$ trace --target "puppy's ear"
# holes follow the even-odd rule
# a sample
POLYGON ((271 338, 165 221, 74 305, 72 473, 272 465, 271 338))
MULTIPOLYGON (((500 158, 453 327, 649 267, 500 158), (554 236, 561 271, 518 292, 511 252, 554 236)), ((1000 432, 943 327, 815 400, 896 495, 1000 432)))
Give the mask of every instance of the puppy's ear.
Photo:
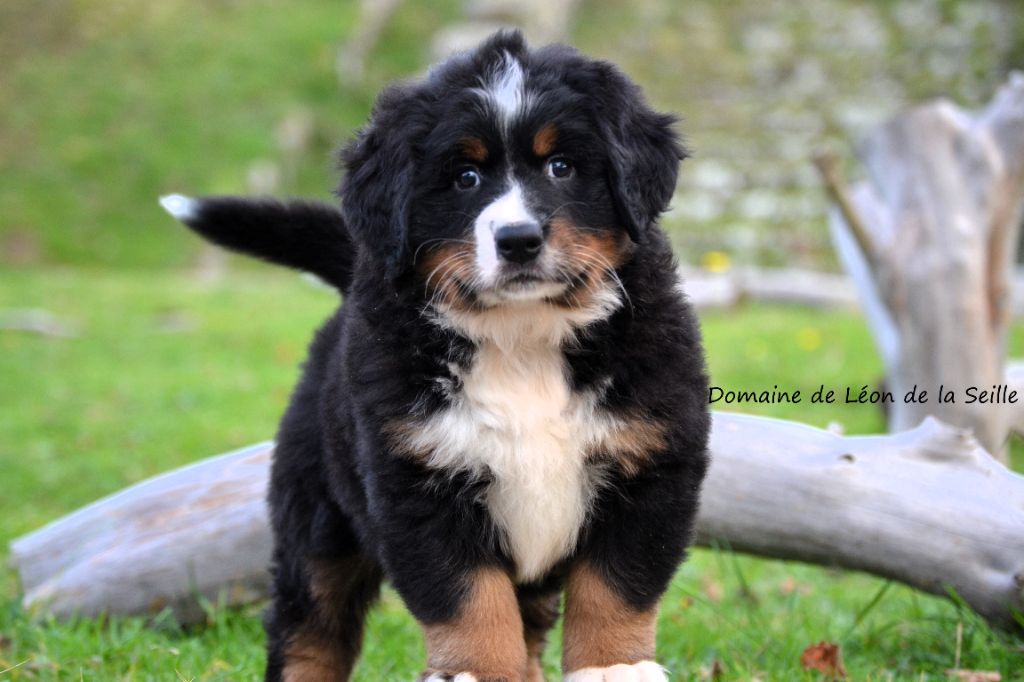
POLYGON ((639 88, 611 64, 599 62, 602 88, 596 99, 603 104, 599 116, 609 152, 608 178, 616 208, 633 242, 640 241, 649 227, 668 206, 674 192, 680 161, 688 155, 673 127, 677 120, 672 116, 655 112, 647 105, 639 88))
POLYGON ((407 238, 414 177, 414 165, 412 147, 413 132, 410 111, 413 102, 404 88, 392 87, 380 96, 369 124, 341 151, 340 158, 345 175, 338 190, 346 225, 357 242, 382 268, 387 277, 396 278, 407 269, 409 262, 407 238))

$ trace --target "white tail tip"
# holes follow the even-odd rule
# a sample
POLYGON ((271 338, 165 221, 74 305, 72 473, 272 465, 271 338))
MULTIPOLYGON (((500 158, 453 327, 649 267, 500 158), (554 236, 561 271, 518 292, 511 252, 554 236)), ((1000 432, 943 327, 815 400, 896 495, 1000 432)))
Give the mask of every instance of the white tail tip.
POLYGON ((186 222, 193 220, 198 216, 199 208, 199 201, 183 195, 177 194, 171 194, 160 197, 159 202, 162 207, 171 215, 175 218, 181 221, 186 222))

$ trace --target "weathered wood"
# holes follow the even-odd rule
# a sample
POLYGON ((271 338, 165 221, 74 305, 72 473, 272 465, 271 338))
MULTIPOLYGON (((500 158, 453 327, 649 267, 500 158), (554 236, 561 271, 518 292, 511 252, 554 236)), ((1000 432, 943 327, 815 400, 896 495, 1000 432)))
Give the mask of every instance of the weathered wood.
MULTIPOLYGON (((685 292, 692 304, 700 310, 728 308, 752 301, 801 305, 818 308, 834 308, 854 310, 866 310, 866 316, 872 321, 871 301, 862 299, 852 277, 843 274, 798 268, 765 268, 750 266, 742 266, 723 272, 709 272, 699 268, 682 265, 679 269, 685 292)), ((1024 319, 1024 274, 1017 270, 1013 276, 1010 300, 1012 317, 1017 320, 1024 319)), ((877 327, 872 330, 877 334, 877 327)))
POLYGON ((730 307, 746 301, 756 301, 804 305, 815 307, 839 307, 856 308, 858 303, 856 292, 850 279, 844 275, 796 268, 768 268, 746 267, 736 268, 724 273, 708 273, 697 269, 682 267, 680 271, 686 293, 691 303, 699 309, 730 307))
MULTIPOLYGON (((888 385, 899 395, 916 386, 934 391, 940 383, 961 394, 967 386, 987 386, 1002 383, 1011 300, 1012 269, 1024 205, 1024 74, 1014 73, 987 107, 974 115, 945 100, 920 106, 896 117, 867 135, 857 148, 869 178, 847 189, 834 163, 819 157, 819 169, 838 208, 831 212, 830 223, 838 256, 855 282, 885 366, 888 385)), ((926 415, 934 415, 954 425, 971 428, 985 447, 1001 458, 1010 423, 1009 410, 979 404, 930 402, 926 404, 897 402, 888 413, 891 432, 915 427, 926 415)))
POLYGON ((335 68, 339 83, 343 91, 353 83, 362 81, 365 74, 365 66, 368 55, 373 51, 391 20, 401 6, 403 0, 362 0, 359 4, 359 17, 356 23, 355 30, 351 32, 351 38, 338 49, 335 61, 335 68))
POLYGON ((184 623, 203 619, 197 595, 214 601, 222 596, 230 603, 244 603, 265 595, 269 586, 267 570, 271 549, 265 494, 272 446, 266 442, 199 462, 142 482, 81 509, 11 543, 11 561, 18 571, 27 608, 43 608, 63 618, 76 614, 94 616, 104 612, 116 614, 151 614, 169 606, 184 623))
MULTIPOLYGON (((888 436, 845 437, 792 422, 716 412, 711 445, 713 460, 698 521, 698 540, 703 543, 717 543, 748 553, 865 570, 942 596, 949 586, 991 622, 1010 627, 1013 609, 1021 609, 1024 580, 1024 479, 996 462, 966 433, 930 419, 911 432, 888 436)), ((264 499, 271 445, 266 443, 201 462, 142 483, 85 508, 13 543, 11 558, 21 577, 28 608, 43 608, 57 615, 146 614, 169 605, 185 622, 202 616, 195 597, 240 604, 265 594, 271 546, 264 499)))
POLYGON ((732 549, 759 555, 856 569, 897 580, 927 592, 944 596, 950 587, 985 618, 1001 626, 1014 627, 1013 610, 1024 610, 1024 479, 991 457, 966 430, 956 429, 930 417, 911 431, 884 436, 842 436, 792 422, 717 413, 712 444, 714 462, 703 492, 697 537, 703 542, 715 541, 732 549))

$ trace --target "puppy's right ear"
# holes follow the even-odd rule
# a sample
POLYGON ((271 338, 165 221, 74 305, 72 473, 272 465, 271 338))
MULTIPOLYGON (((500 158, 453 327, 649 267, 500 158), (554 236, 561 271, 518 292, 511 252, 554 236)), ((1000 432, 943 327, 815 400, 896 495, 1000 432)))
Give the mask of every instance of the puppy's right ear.
POLYGON ((392 86, 379 97, 370 121, 342 151, 340 157, 345 174, 338 192, 342 202, 342 212, 350 232, 357 242, 382 268, 388 278, 397 278, 409 267, 407 239, 414 178, 414 166, 412 148, 415 100, 410 87, 392 86))

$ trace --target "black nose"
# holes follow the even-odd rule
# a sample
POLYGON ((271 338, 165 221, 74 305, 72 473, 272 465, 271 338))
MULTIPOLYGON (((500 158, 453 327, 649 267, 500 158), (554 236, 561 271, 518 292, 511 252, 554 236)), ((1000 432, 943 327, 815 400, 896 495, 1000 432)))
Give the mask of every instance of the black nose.
POLYGON ((501 257, 512 262, 523 264, 533 260, 541 251, 543 244, 543 235, 541 227, 538 223, 530 221, 510 224, 502 226, 494 234, 497 251, 501 257))

